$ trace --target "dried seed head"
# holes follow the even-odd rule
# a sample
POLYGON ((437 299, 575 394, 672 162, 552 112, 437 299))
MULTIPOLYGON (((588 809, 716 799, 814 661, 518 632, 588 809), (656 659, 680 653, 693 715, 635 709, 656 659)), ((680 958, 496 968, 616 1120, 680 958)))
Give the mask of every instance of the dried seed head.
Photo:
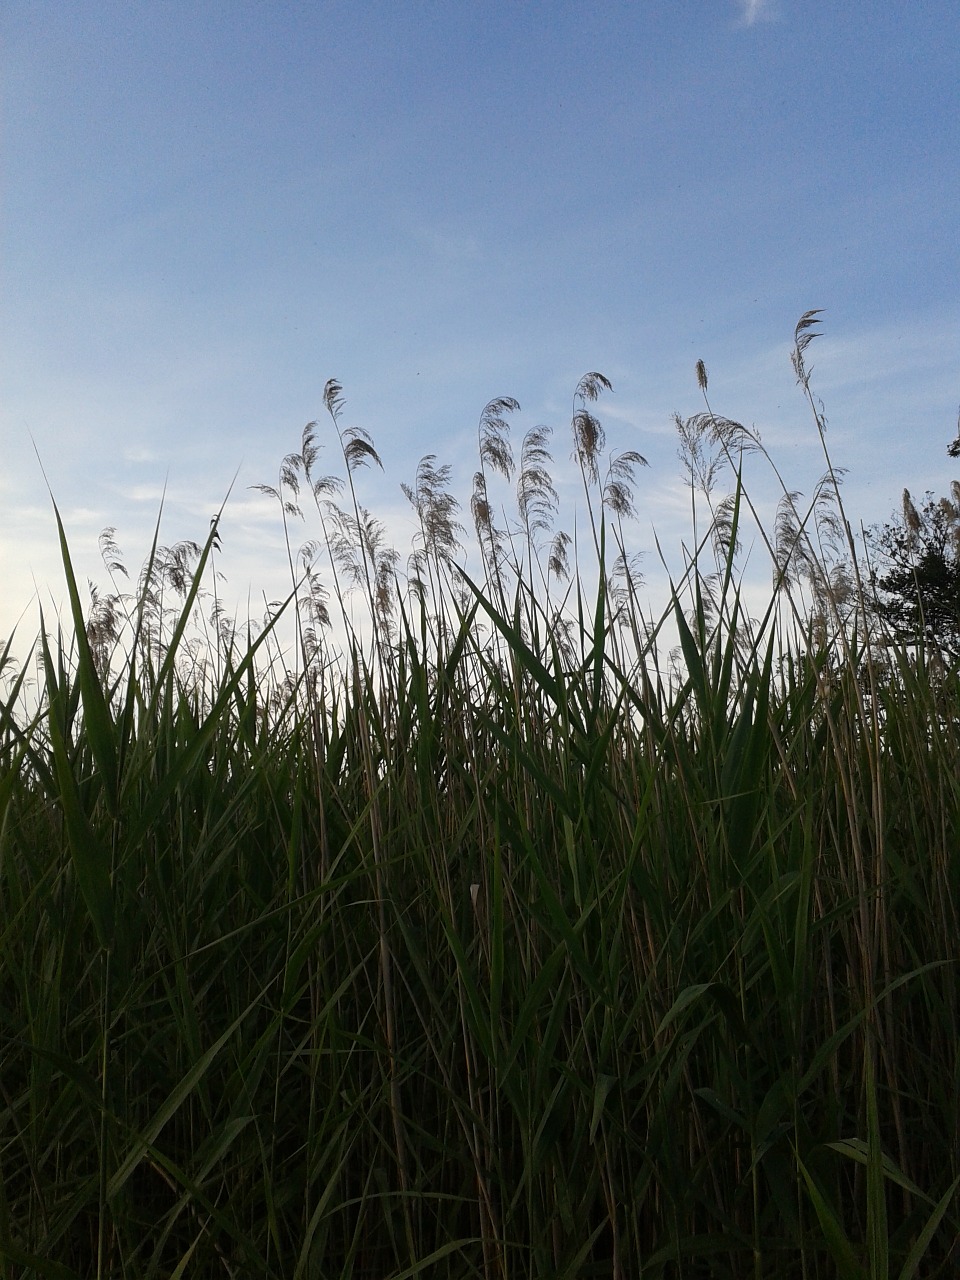
POLYGON ((548 569, 550 574, 557 578, 566 580, 570 574, 569 550, 571 543, 571 537, 563 531, 559 531, 552 541, 548 561, 548 569))
POLYGON ((820 336, 818 327, 821 323, 817 318, 824 310, 819 308, 807 311, 801 317, 795 329, 795 346, 791 357, 794 369, 799 383, 806 384, 808 380, 808 372, 805 364, 804 353, 809 345, 816 337, 820 336))
POLYGON ((704 392, 707 390, 708 378, 706 367, 702 359, 699 359, 696 363, 696 373, 699 389, 704 392))
POLYGON ((331 416, 336 421, 341 413, 344 403, 341 384, 335 379, 331 378, 325 383, 323 394, 324 404, 331 416))
POLYGON ((517 498, 519 512, 530 533, 537 531, 550 532, 559 504, 559 497, 552 481, 549 468, 553 460, 548 445, 551 429, 542 425, 528 431, 523 438, 520 471, 517 487, 517 498))
POLYGON ((591 372, 584 375, 579 382, 575 391, 575 398, 584 403, 597 400, 602 391, 612 391, 612 384, 605 376, 597 372, 591 372))
POLYGON ((511 397, 499 397, 487 403, 481 415, 478 429, 481 466, 488 466, 510 480, 513 472, 513 457, 509 442, 509 426, 505 414, 520 411, 519 403, 511 397))
POLYGON ((915 535, 919 533, 921 526, 921 519, 908 490, 904 488, 902 499, 904 521, 909 531, 915 535))
POLYGON ((575 450, 575 457, 592 483, 596 484, 598 479, 598 457, 602 453, 605 443, 605 433, 599 420, 586 409, 580 409, 574 414, 573 427, 575 450))

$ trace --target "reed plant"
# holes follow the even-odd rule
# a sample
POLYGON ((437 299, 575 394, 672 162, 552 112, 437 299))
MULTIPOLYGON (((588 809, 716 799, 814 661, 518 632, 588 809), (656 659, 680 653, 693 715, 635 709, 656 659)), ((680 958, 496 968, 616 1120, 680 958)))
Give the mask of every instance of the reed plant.
MULTIPOLYGON (((756 433, 712 412, 703 365, 697 367, 705 411, 678 423, 694 533, 664 610, 645 615, 630 523, 644 459, 634 450, 608 456, 595 402, 610 386, 598 373, 581 380, 572 405, 572 456, 585 492, 579 536, 561 532, 548 429, 527 432, 514 468, 507 397, 490 402, 480 420, 471 553, 446 468, 428 455, 405 490, 418 524, 406 569, 361 499, 360 468, 380 461, 369 435, 342 427, 342 388, 328 383, 326 407, 344 475, 319 475, 321 427, 313 422, 265 491, 286 527, 290 596, 258 632, 233 625, 216 596, 217 520, 203 544, 154 545, 130 590, 112 530, 103 542, 114 585, 85 612, 58 512, 70 626, 40 628, 40 702, 25 699, 27 665, 12 667, 0 713, 0 1253, 4 1277, 366 1277, 863 1278, 955 1276, 960 1260, 960 1091, 957 939, 960 934, 960 679, 932 650, 889 643, 867 605, 832 463, 807 503, 785 485, 756 433), (738 552, 749 521, 769 547, 774 588, 762 617, 748 614, 738 552), (765 532, 744 474, 754 462, 771 467, 782 492, 773 527, 765 532), (309 515, 318 532, 297 548, 291 531, 309 515), (502 516, 495 494, 510 485, 517 515, 502 516)), ((825 439, 803 358, 817 320, 808 312, 796 330, 796 373, 825 439)))

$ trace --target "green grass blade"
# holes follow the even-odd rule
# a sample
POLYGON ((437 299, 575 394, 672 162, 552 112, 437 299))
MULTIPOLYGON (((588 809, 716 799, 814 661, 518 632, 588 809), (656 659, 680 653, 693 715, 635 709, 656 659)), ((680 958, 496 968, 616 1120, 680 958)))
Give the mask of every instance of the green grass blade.
POLYGON ((823 1232, 827 1245, 837 1267, 841 1280, 868 1280, 868 1274, 858 1262, 852 1245, 845 1234, 837 1216, 824 1197, 807 1170, 802 1160, 797 1155, 797 1163, 804 1181, 807 1193, 823 1232))

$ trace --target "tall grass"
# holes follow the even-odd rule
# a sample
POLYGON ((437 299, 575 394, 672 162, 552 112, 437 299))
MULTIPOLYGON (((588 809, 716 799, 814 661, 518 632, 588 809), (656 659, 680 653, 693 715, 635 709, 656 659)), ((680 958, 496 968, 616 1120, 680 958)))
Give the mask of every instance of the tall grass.
MULTIPOLYGON (((191 630, 218 548, 215 522, 205 545, 154 546, 134 591, 101 596, 85 618, 61 524, 72 629, 41 636, 42 705, 26 711, 23 668, 9 685, 0 714, 0 1250, 5 1276, 244 1277, 924 1277, 956 1274, 960 1205, 957 953, 960 859, 960 680, 930 653, 882 645, 859 586, 832 466, 807 509, 787 487, 768 537, 775 583, 765 616, 749 618, 736 565, 742 530, 753 509, 741 470, 760 440, 710 409, 678 425, 693 506, 693 544, 664 614, 644 617, 629 532, 640 454, 607 455, 592 403, 609 385, 594 373, 577 386, 571 426, 588 519, 569 581, 546 428, 527 434, 514 472, 505 398, 483 411, 472 505, 477 550, 457 568, 462 532, 446 469, 427 457, 406 489, 420 529, 399 591, 398 558, 354 487, 359 466, 380 461, 368 435, 341 429, 342 391, 329 383, 327 404, 346 475, 318 477, 317 423, 266 489, 289 529, 311 499, 320 531, 300 555, 287 540, 296 652, 283 660, 276 621, 243 641, 215 601, 204 639, 191 630), (517 482, 517 520, 497 520, 493 477, 517 482), (679 639, 679 661, 661 665, 657 640, 671 626, 679 639)), ((814 330, 810 312, 797 328, 797 375, 810 395, 802 354, 814 330)), ((110 532, 103 548, 114 575, 123 569, 110 532)))

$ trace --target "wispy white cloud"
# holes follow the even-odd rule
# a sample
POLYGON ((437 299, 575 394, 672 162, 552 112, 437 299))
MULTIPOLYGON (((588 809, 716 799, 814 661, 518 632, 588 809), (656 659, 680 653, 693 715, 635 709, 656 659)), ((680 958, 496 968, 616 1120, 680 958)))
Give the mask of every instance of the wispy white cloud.
POLYGON ((737 0, 737 5, 740 12, 740 24, 747 27, 752 26, 759 22, 775 20, 778 16, 776 0, 737 0))

